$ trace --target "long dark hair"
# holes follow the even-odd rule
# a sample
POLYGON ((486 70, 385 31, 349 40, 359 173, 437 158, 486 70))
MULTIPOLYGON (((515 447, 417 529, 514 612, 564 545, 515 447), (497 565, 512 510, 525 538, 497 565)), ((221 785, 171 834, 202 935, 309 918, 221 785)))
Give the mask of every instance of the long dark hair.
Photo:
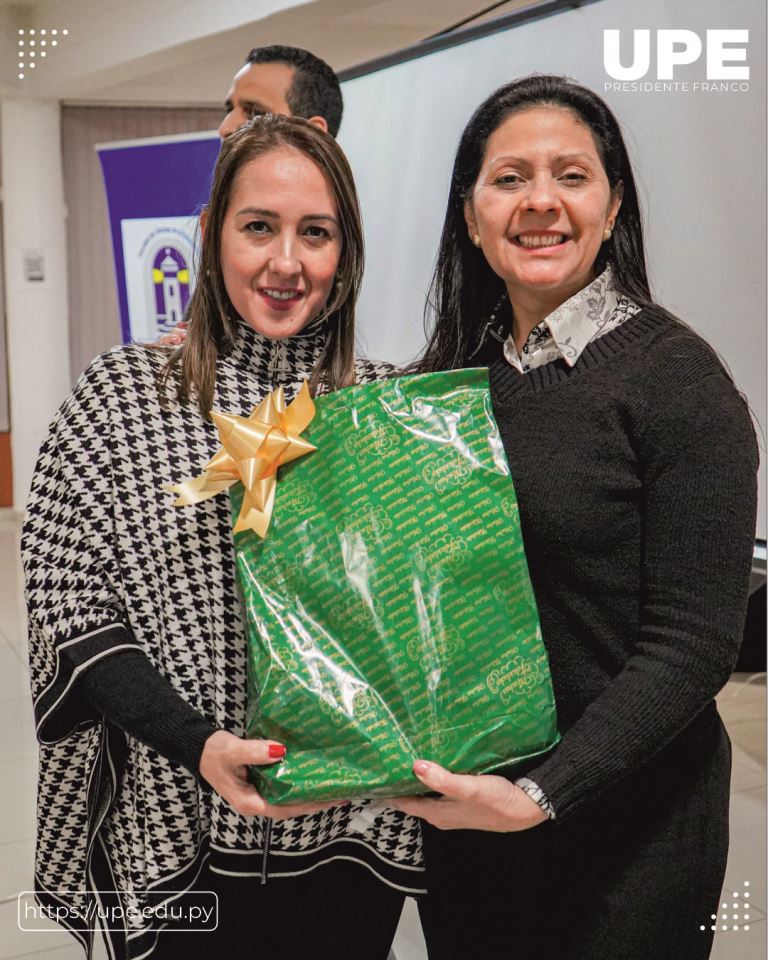
POLYGON ((250 161, 275 149, 288 146, 308 156, 324 174, 337 205, 341 234, 341 250, 337 279, 322 315, 327 333, 324 347, 308 384, 314 394, 321 384, 331 391, 354 383, 354 335, 355 307, 363 275, 364 251, 361 215, 352 173, 341 149, 332 137, 302 119, 275 115, 262 115, 254 118, 224 140, 216 165, 200 254, 197 283, 190 302, 188 332, 184 345, 170 357, 163 375, 164 388, 178 370, 177 398, 182 402, 189 401, 194 391, 200 412, 207 418, 213 401, 217 357, 231 348, 235 340, 236 314, 226 290, 221 269, 221 229, 238 172, 250 161))
POLYGON ((629 157, 617 119, 599 96, 569 78, 549 75, 534 75, 511 82, 495 91, 476 110, 461 136, 453 168, 447 210, 425 313, 426 329, 432 328, 425 351, 416 364, 420 370, 439 370, 466 366, 481 347, 487 321, 506 289, 503 280, 493 272, 481 250, 471 243, 464 215, 464 203, 470 196, 482 166, 488 140, 495 130, 513 113, 536 106, 557 106, 569 110, 591 130, 612 191, 622 184, 622 203, 610 240, 603 243, 594 267, 597 274, 610 262, 618 290, 643 307, 653 304, 647 276, 641 217, 636 186, 629 157))

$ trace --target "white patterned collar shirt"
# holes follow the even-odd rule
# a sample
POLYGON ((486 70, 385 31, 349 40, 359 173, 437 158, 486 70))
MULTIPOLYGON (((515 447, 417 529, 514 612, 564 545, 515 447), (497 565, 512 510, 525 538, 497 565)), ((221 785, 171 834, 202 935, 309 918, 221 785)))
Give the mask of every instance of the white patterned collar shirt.
POLYGON ((640 307, 616 289, 612 268, 608 266, 597 278, 558 307, 531 331, 520 354, 511 333, 504 344, 504 356, 509 363, 522 373, 561 358, 572 368, 588 344, 618 326, 639 311, 640 307))

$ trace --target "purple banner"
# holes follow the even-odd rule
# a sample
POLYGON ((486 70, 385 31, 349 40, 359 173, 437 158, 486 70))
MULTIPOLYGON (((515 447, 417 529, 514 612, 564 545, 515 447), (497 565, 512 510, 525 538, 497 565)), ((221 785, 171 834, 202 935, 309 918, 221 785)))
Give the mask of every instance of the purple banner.
POLYGON ((105 183, 113 247, 123 341, 151 342, 175 325, 184 313, 195 279, 194 247, 198 216, 209 195, 212 173, 220 146, 219 136, 213 132, 97 145, 105 183))

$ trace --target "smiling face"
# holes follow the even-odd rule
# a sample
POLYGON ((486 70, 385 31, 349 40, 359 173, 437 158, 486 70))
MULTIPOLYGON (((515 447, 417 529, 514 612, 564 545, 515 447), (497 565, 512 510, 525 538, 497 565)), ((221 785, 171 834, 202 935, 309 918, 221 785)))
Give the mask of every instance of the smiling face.
POLYGON ((341 252, 342 239, 336 202, 324 175, 312 160, 293 147, 278 147, 245 164, 237 174, 221 230, 221 268, 226 291, 235 310, 246 323, 259 333, 272 339, 281 339, 295 335, 320 314, 330 295, 341 252))
POLYGON ((594 279, 594 265, 607 226, 612 226, 620 206, 620 189, 612 192, 591 131, 571 111, 551 105, 527 108, 508 117, 490 136, 479 175, 469 199, 465 202, 465 216, 471 237, 479 234, 482 251, 493 271, 505 281, 513 309, 516 304, 547 314, 594 279))

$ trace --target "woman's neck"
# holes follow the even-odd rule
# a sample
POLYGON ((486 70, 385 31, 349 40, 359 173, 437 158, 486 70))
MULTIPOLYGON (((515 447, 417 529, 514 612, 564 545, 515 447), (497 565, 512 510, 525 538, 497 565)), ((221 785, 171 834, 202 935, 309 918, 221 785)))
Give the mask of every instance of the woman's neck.
POLYGON ((560 306, 594 280, 594 274, 568 291, 553 291, 548 297, 545 291, 507 287, 513 316, 512 335, 519 354, 521 352, 532 330, 560 306))

